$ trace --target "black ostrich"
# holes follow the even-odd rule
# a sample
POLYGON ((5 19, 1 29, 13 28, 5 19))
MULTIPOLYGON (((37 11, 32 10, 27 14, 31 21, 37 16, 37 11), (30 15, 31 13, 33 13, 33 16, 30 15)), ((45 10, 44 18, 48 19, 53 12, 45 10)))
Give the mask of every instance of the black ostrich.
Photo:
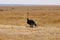
POLYGON ((28 18, 29 12, 27 12, 27 23, 28 25, 29 23, 30 27, 36 27, 36 25, 35 21, 32 20, 28 18))

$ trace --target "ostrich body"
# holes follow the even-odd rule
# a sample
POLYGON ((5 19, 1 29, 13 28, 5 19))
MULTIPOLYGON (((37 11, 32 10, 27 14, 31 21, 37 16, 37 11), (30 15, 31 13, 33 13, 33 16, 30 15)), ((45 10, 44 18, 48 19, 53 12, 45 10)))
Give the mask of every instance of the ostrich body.
MULTIPOLYGON (((29 24, 31 28, 32 27, 36 27, 36 25, 35 21, 31 20, 32 19, 27 18, 27 24, 29 24)), ((27 16, 28 16, 28 15, 27 14, 27 16)))
POLYGON ((31 25, 29 26, 31 27, 35 26, 36 28, 36 23, 34 21, 27 18, 27 24, 31 25))

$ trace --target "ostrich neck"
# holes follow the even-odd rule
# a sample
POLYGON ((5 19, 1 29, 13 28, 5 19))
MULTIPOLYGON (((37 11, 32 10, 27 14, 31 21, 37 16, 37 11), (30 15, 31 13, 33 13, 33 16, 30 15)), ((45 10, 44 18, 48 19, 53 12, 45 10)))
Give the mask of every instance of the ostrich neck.
POLYGON ((27 19, 29 19, 29 12, 27 12, 27 19))
POLYGON ((29 18, 26 19, 29 20, 29 18))

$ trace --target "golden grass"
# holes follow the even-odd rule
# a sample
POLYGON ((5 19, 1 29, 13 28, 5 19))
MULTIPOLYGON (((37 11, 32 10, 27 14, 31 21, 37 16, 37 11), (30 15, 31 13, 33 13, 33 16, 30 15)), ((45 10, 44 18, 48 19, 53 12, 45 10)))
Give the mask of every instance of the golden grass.
POLYGON ((60 6, 28 6, 22 7, 24 6, 18 6, 14 7, 10 6, 9 7, 7 6, 3 6, 5 7, 0 6, 0 40, 60 40, 60 6), (26 24, 27 19, 26 21, 27 15, 26 13, 29 12, 30 14, 29 13, 29 18, 33 20, 37 23, 37 27, 35 28, 31 28, 27 27, 29 28, 26 27, 27 23, 26 24), (12 9, 13 8, 15 9, 12 9))
POLYGON ((42 7, 37 6, 33 7, 35 6, 28 7, 24 7, 20 6, 21 7, 16 6, 18 7, 0 7, 1 10, 4 10, 2 11, 0 11, 0 24, 6 24, 17 25, 21 25, 26 26, 26 22, 27 14, 25 13, 29 12, 30 14, 29 13, 29 18, 33 20, 37 23, 38 26, 48 24, 59 24, 60 22, 60 9, 59 11, 60 7, 56 6, 58 7, 50 6, 51 7, 47 6, 49 7, 45 6, 45 7, 40 6, 42 7), (13 8, 15 9, 12 9, 13 8), (23 23, 24 23, 24 24, 23 25, 23 23))
POLYGON ((10 25, 0 25, 0 40, 60 40, 60 28, 58 28, 54 26, 51 26, 53 27, 46 25, 48 26, 42 27, 44 26, 40 26, 37 28, 28 28, 24 26, 20 26, 10 25))

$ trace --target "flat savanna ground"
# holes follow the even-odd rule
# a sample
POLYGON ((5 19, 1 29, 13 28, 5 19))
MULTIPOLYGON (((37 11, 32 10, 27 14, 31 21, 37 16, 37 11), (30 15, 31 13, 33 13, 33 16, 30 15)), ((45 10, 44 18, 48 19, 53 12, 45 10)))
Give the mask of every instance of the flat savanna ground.
POLYGON ((0 40, 60 40, 60 6, 14 6, 16 7, 12 6, 0 6, 0 40), (26 21, 28 20, 26 20, 27 16, 27 12, 29 12, 29 19, 31 19, 35 21, 37 25, 37 27, 35 28, 26 27, 27 25, 26 21))

